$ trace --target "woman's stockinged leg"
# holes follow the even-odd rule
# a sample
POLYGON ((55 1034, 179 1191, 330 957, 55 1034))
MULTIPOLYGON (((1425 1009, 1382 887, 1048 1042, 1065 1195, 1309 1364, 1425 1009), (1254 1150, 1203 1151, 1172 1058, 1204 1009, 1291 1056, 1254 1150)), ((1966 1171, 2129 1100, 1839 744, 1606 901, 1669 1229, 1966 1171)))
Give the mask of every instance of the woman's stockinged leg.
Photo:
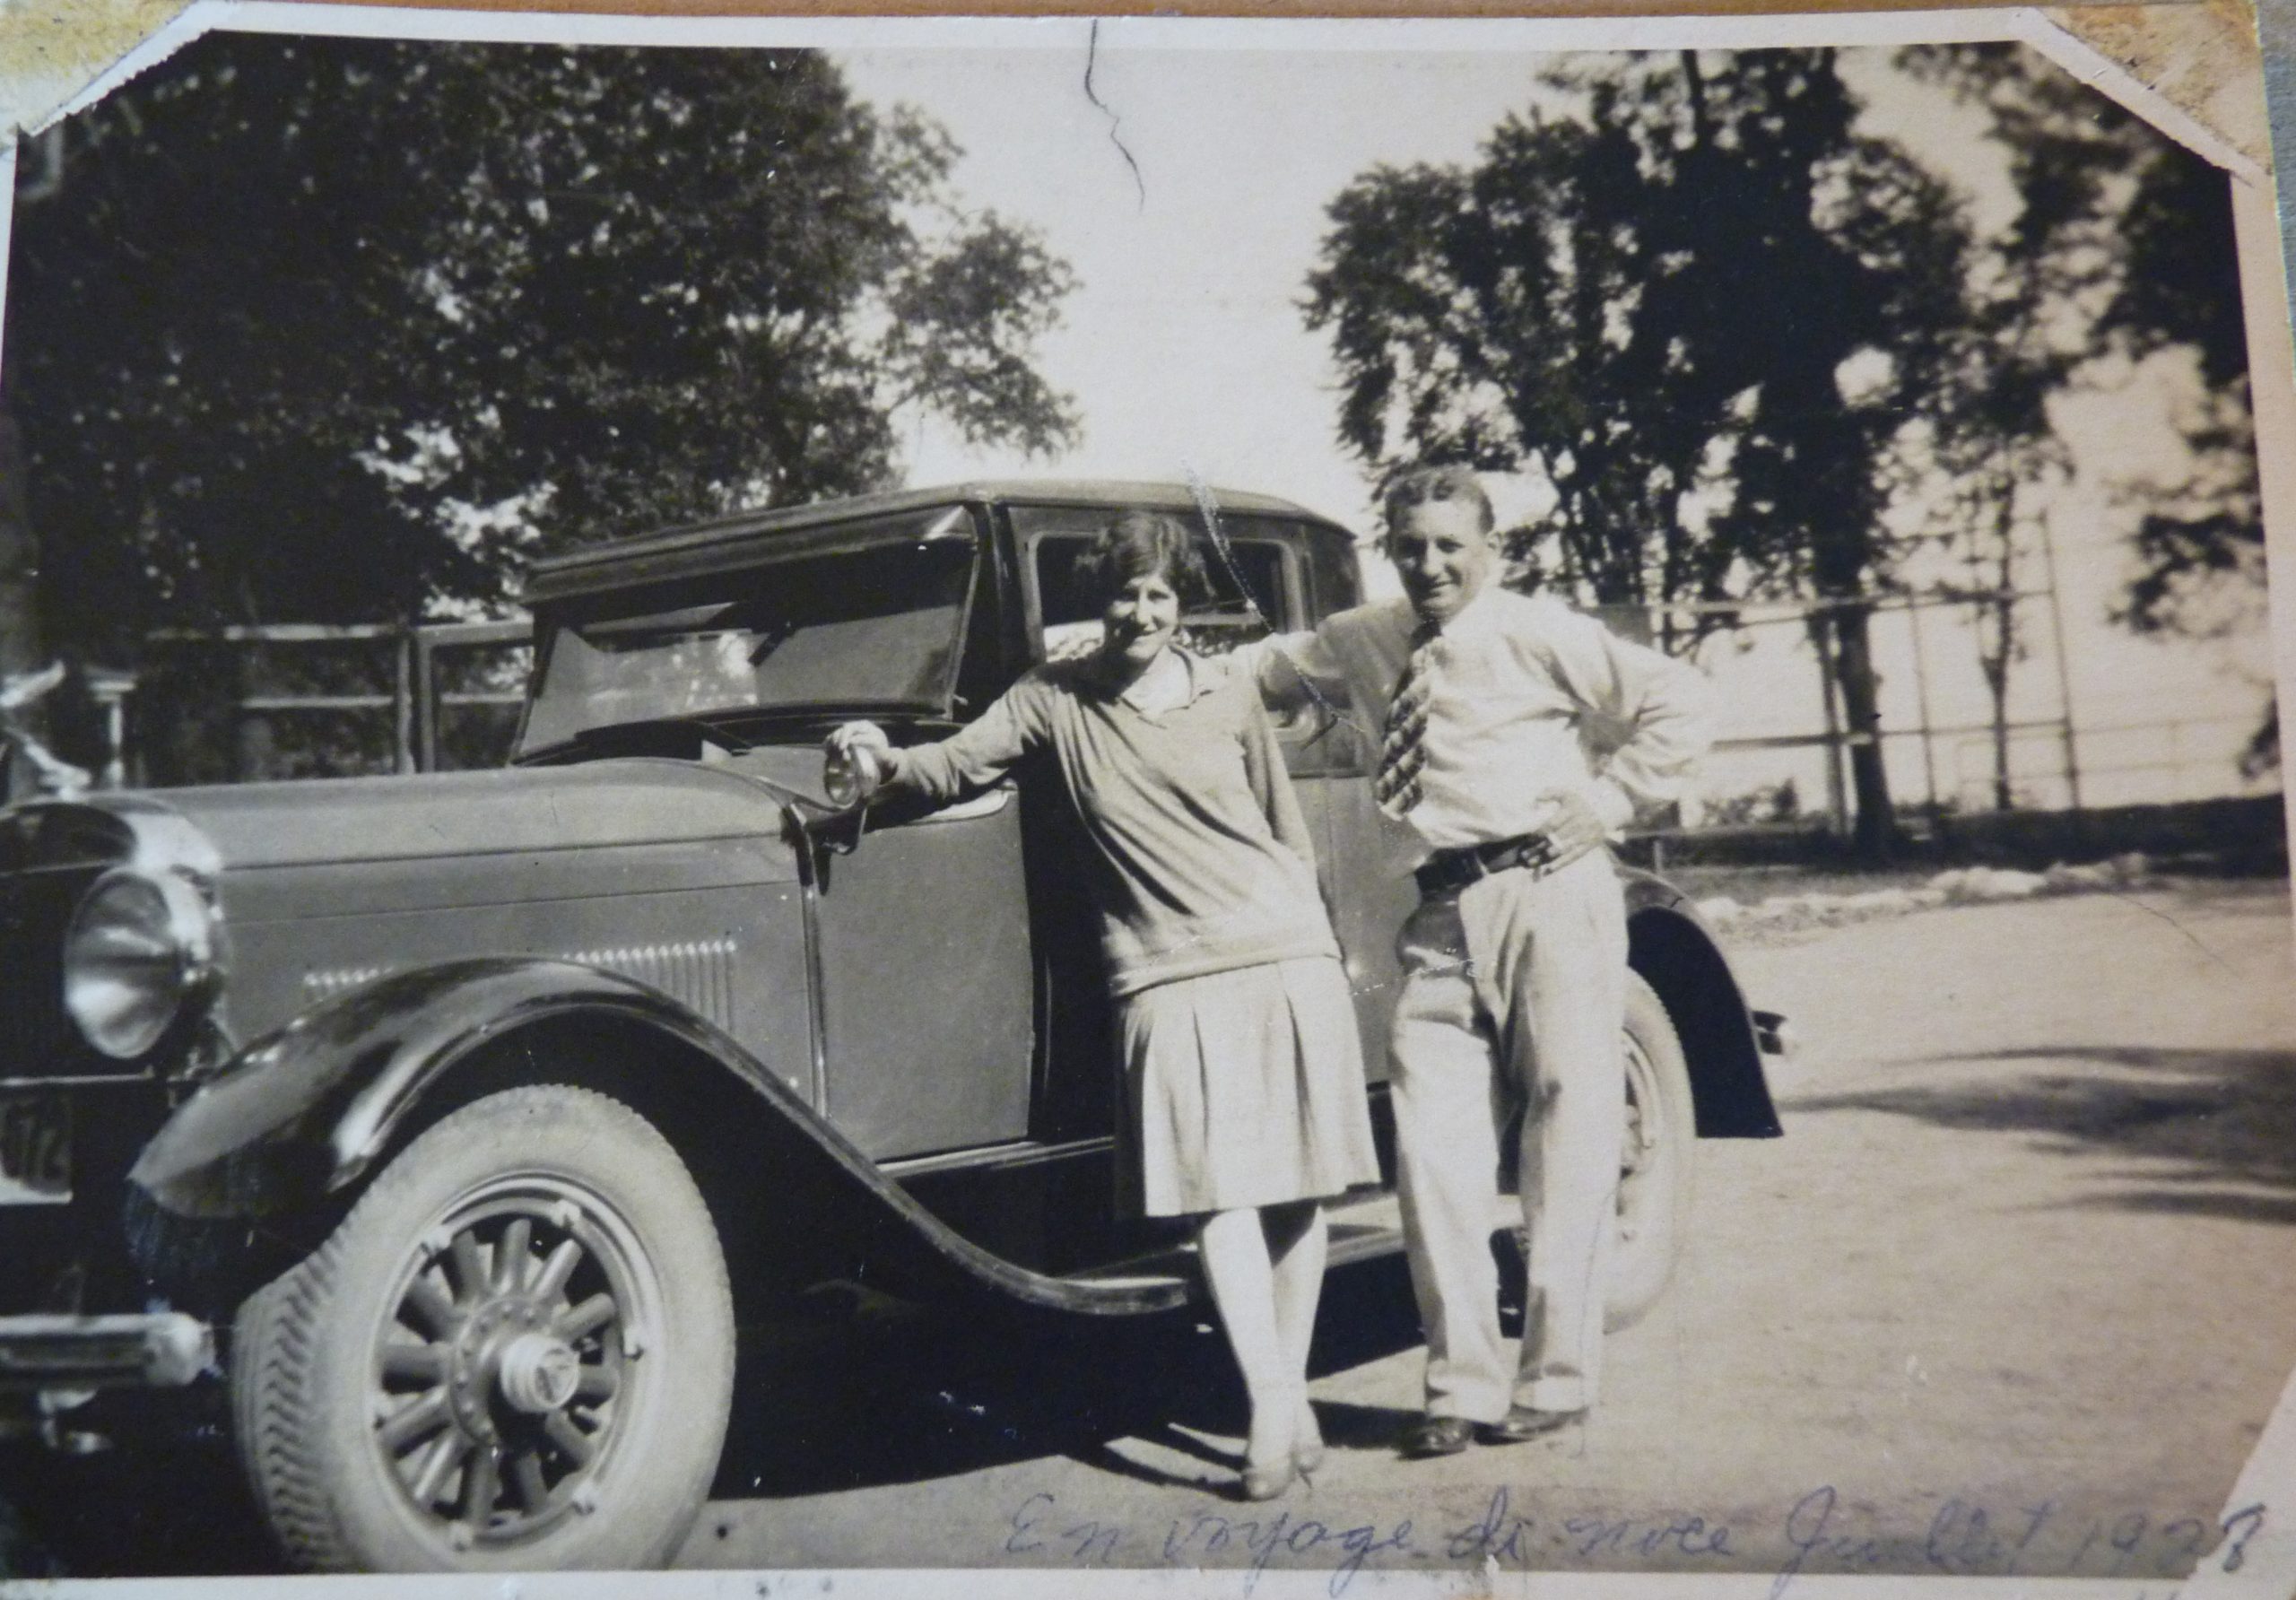
POLYGON ((1246 1453, 1248 1464, 1266 1466, 1283 1461, 1291 1451, 1299 1401, 1300 1370, 1291 1362, 1278 1319, 1274 1274, 1260 1212, 1253 1207, 1215 1213, 1204 1221, 1199 1236, 1201 1257, 1222 1326, 1240 1370, 1250 1403, 1251 1422, 1246 1453))
POLYGON ((1321 1202, 1309 1200, 1264 1207, 1261 1212, 1266 1245, 1271 1260, 1276 1319, 1289 1370, 1303 1381, 1326 1263, 1327 1230, 1321 1202))
POLYGON ((1312 1469, 1323 1457, 1320 1430, 1306 1396, 1306 1370, 1326 1265, 1328 1230, 1321 1202, 1309 1200, 1263 1208, 1262 1218, 1271 1259, 1276 1323, 1290 1380, 1299 1387, 1294 1453, 1304 1467, 1312 1469))

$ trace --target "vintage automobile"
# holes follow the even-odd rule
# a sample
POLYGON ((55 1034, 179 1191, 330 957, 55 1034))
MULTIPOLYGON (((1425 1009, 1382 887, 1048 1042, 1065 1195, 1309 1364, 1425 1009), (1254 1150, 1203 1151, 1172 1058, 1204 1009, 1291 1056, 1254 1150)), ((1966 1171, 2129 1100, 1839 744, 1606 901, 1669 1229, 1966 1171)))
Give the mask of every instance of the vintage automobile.
MULTIPOLYGON (((0 1387, 36 1422, 107 1387, 227 1383, 239 1452, 287 1558, 317 1569, 623 1568, 666 1560, 707 1497, 725 1432, 735 1359, 822 1285, 927 1304, 981 1295, 1091 1317, 1157 1312, 1200 1291, 1179 1228, 1114 1220, 1109 1169, 1115 1102, 1104 995, 1064 813, 1031 772, 932 813, 831 801, 820 745, 829 726, 865 714, 907 741, 961 725, 1084 613, 1071 568, 1078 543, 1119 507, 1193 508, 1175 486, 994 483, 743 515, 544 561, 530 576, 537 658, 512 766, 487 772, 122 793, 22 804, 0 822, 0 1387)), ((1721 953, 1677 891, 1630 873, 1632 984, 1624 1050, 1631 1106, 1612 1317, 1631 1319, 1665 1287, 1684 1228, 1694 1136, 1777 1134, 1760 1057, 1777 1020, 1750 1012, 1721 953)), ((1409 881, 1379 866, 1366 771, 1377 743, 1344 717, 1318 713, 1281 726, 1369 1039, 1382 1039, 1409 881)), ((1356 542, 1344 529, 1279 500, 1220 493, 1220 600, 1187 622, 1207 651, 1357 601, 1356 542)), ((1398 1248, 1392 1196, 1368 1191, 1337 1216, 1335 1262, 1398 1248)))

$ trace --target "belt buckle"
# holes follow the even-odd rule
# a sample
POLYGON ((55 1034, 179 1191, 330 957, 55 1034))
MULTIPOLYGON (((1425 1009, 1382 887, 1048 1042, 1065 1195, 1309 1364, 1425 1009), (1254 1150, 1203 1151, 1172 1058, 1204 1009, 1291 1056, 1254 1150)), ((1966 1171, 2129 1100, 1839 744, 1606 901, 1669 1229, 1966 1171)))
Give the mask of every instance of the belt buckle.
POLYGON ((1437 851, 1414 871, 1422 896, 1431 896, 1460 891, 1485 874, 1483 865, 1471 848, 1437 851))
POLYGON ((1557 854, 1551 838, 1542 832, 1525 836, 1512 846, 1510 865, 1527 871, 1534 879, 1543 878, 1556 867, 1557 854))
POLYGON ((1556 854, 1552 839, 1542 832, 1519 836, 1492 848, 1489 857, 1477 856, 1478 875, 1487 875, 1507 871, 1523 871, 1533 880, 1542 878, 1555 869, 1556 854))
POLYGON ((1415 873, 1423 895, 1461 891, 1485 877, 1513 870, 1524 871, 1535 880, 1553 871, 1557 864, 1552 841, 1543 832, 1482 845, 1460 847, 1434 853, 1415 873))

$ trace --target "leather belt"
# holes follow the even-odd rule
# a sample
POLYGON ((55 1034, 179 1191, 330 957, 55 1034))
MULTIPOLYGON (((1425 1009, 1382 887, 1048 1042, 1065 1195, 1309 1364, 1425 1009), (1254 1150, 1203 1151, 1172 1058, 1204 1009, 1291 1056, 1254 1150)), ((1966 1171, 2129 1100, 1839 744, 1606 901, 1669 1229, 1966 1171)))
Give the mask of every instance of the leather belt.
POLYGON ((1556 865, 1552 839, 1544 833, 1534 833, 1465 847, 1436 851, 1413 872, 1423 898, 1459 891, 1483 877, 1500 872, 1526 868, 1541 874, 1556 865))

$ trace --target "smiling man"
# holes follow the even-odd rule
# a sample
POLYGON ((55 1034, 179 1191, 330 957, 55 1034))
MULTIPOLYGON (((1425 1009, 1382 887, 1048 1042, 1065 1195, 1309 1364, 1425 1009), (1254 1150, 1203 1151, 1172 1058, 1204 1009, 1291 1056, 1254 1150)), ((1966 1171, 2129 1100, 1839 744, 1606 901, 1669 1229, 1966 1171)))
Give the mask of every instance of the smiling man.
POLYGON ((1281 636, 1257 648, 1261 692, 1274 706, 1344 704, 1381 738, 1373 797, 1406 834, 1422 899, 1399 935, 1405 987, 1393 1019, 1391 1087, 1406 1248, 1429 1348, 1425 1411, 1400 1440, 1405 1454, 1422 1457, 1541 1436, 1579 1420, 1597 1398, 1605 1264, 1619 1180, 1623 1109, 1624 905, 1605 841, 1643 808, 1674 799, 1707 743, 1704 682, 1690 666, 1625 640, 1553 597, 1516 595, 1495 581, 1500 560, 1492 503, 1467 468, 1436 466, 1405 474, 1387 495, 1385 549, 1401 575, 1404 596, 1335 614, 1312 632, 1281 636), (1499 1157, 1493 1087, 1526 1106, 1518 1170, 1529 1243, 1525 1337, 1511 1371, 1498 1326, 1496 1271, 1489 1246, 1499 1157))

